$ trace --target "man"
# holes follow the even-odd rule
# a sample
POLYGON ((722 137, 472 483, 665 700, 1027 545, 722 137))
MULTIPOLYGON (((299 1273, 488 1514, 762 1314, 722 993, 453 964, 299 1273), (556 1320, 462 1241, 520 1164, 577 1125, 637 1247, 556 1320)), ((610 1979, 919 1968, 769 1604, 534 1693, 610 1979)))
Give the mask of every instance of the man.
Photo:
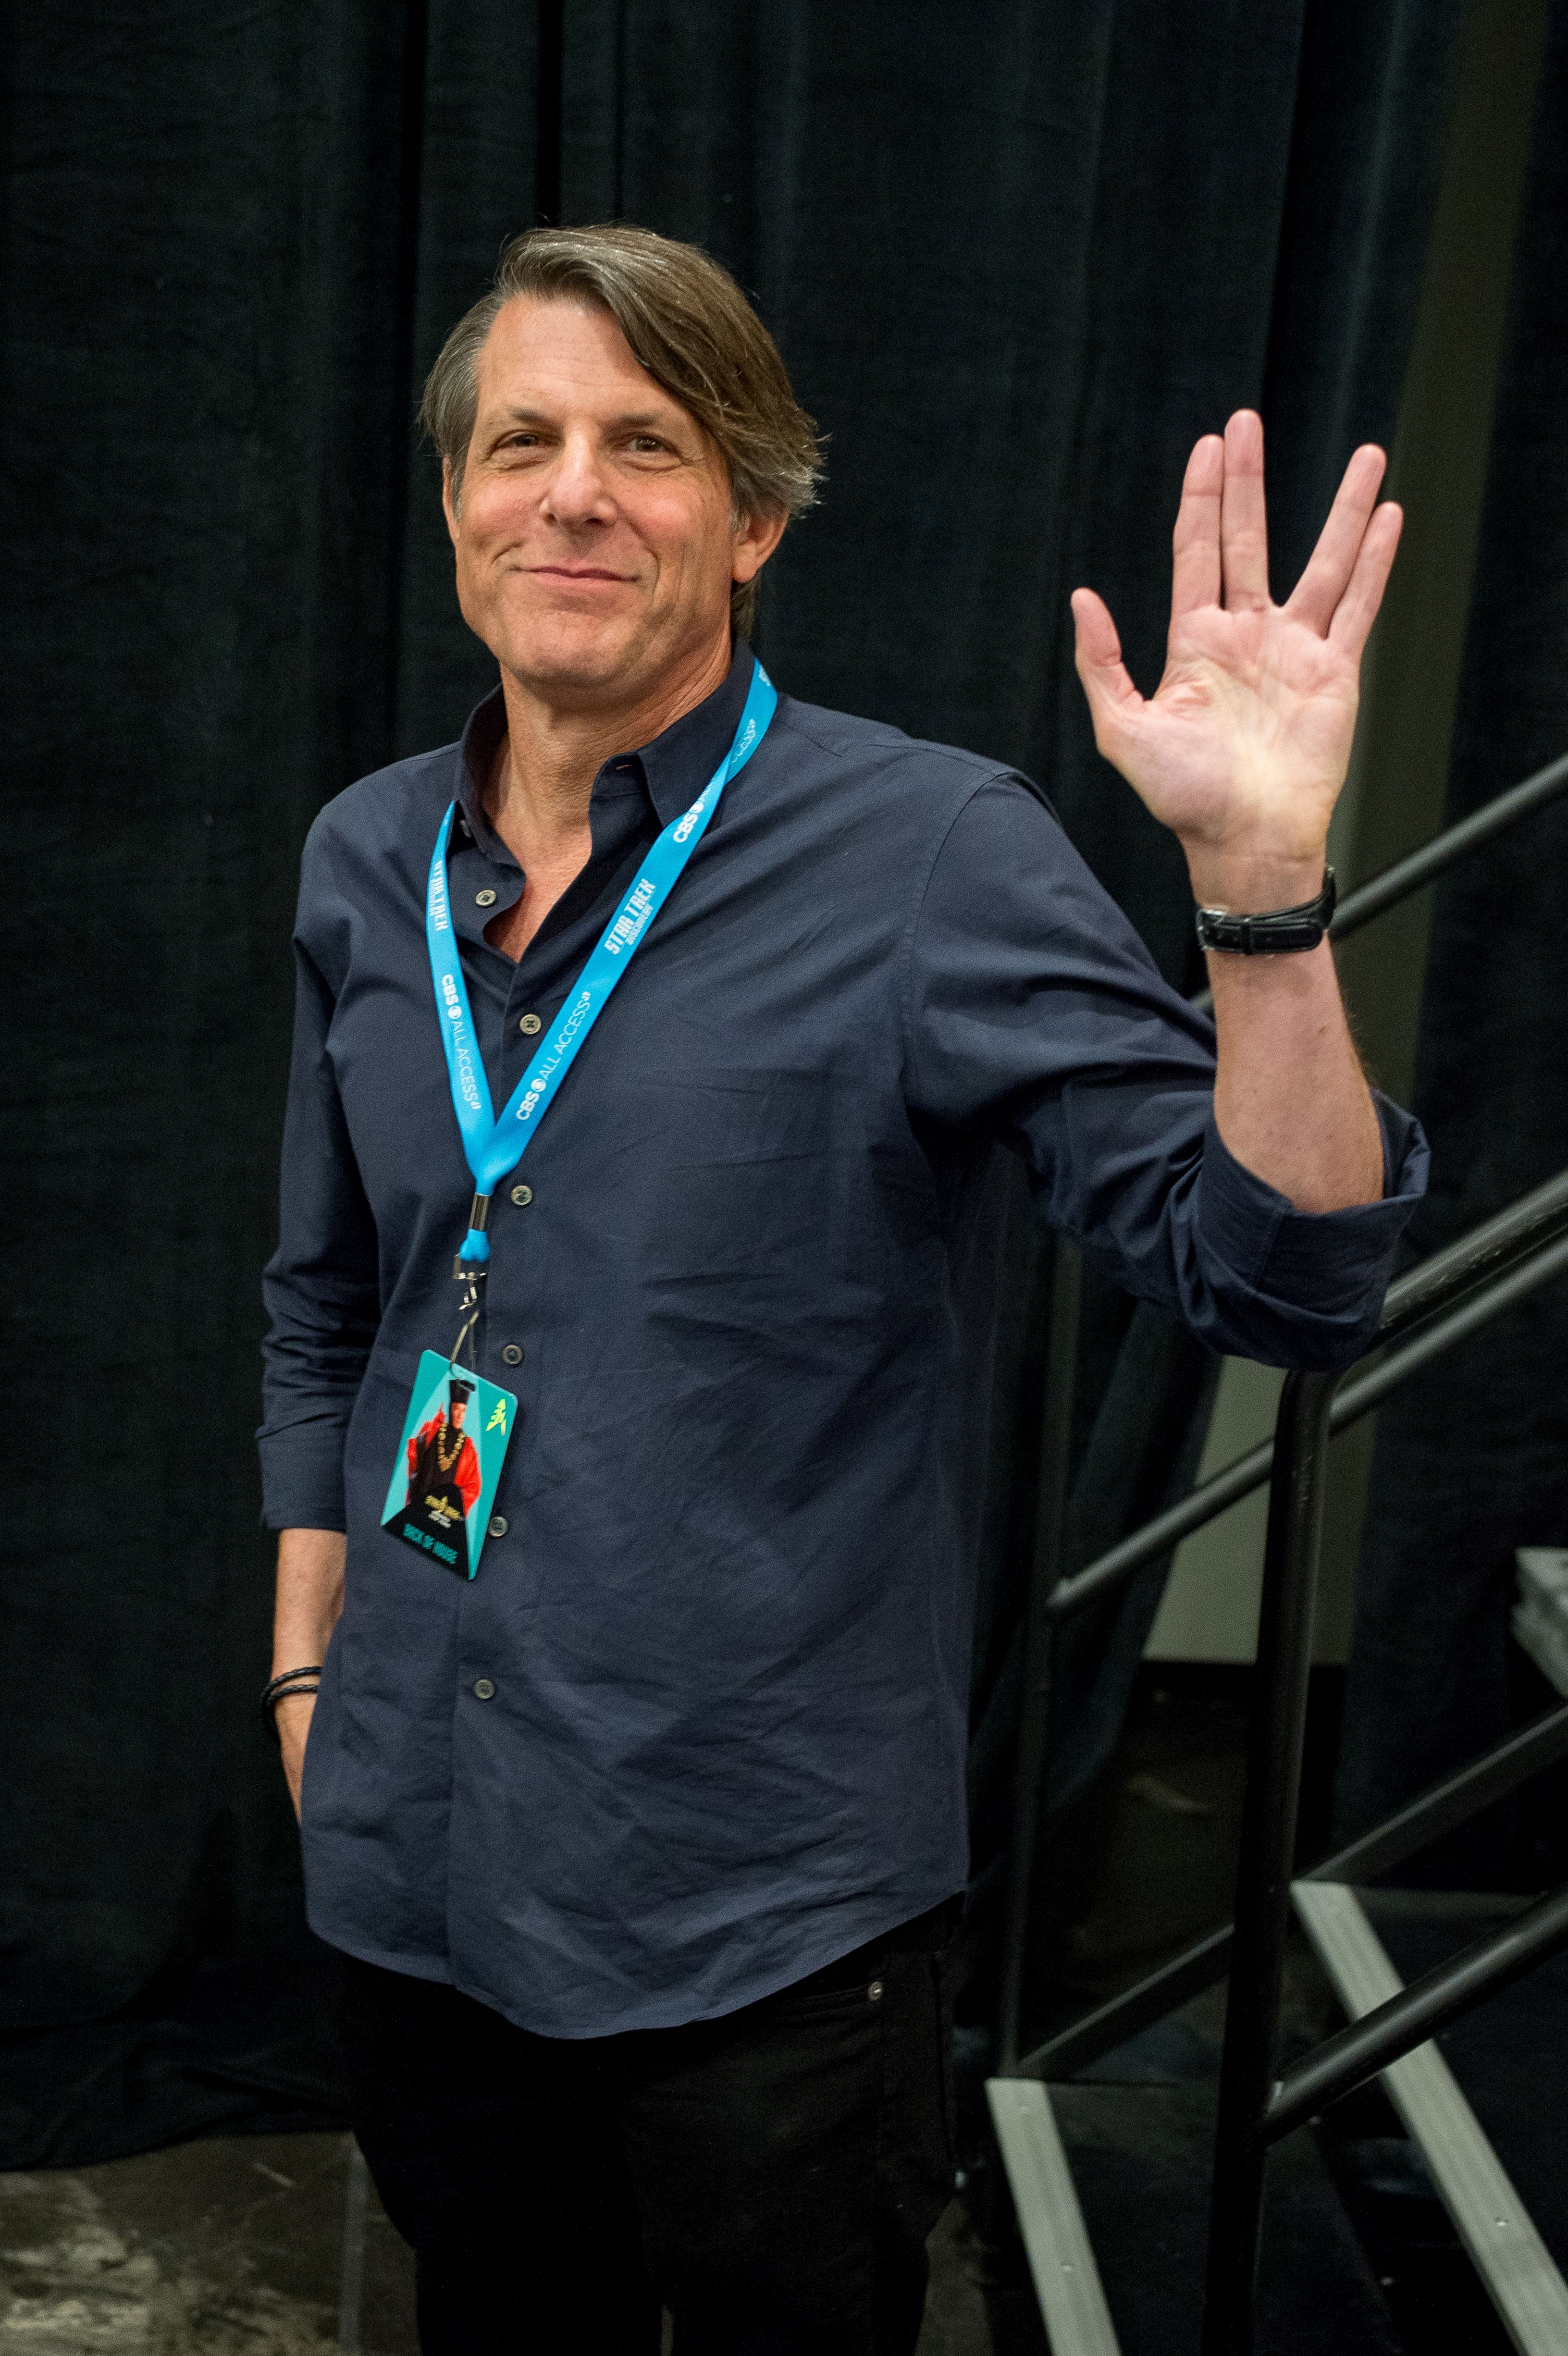
POLYGON ((395 765, 329 805, 307 845, 296 939, 300 996, 263 1440, 270 1522, 280 1530, 276 1668, 324 1667, 318 1694, 285 1691, 276 1722, 302 1820, 311 1922, 342 1955, 341 2016, 357 2130, 392 2218, 415 2244, 425 2351, 654 2351, 664 2305, 682 2354, 909 2351, 922 2310, 925 2236, 951 2190, 940 1954, 961 1889, 971 1515, 958 1447, 956 1269, 993 1142, 1025 1158, 1044 1215, 1220 1348, 1297 1365, 1339 1362, 1364 1347, 1423 1165, 1412 1123, 1369 1095, 1348 1034, 1323 929, 1326 830, 1349 752, 1359 660, 1399 534, 1375 450, 1356 453, 1308 570, 1283 608, 1268 595, 1260 422, 1245 413, 1196 446, 1181 496, 1168 669, 1150 701, 1133 689, 1104 605, 1077 592, 1078 660, 1101 748, 1183 842, 1202 906, 1274 918, 1253 932, 1210 914, 1216 1031, 1176 999, 1030 787, 995 764, 770 694, 744 642, 758 573, 813 488, 816 447, 772 346, 732 281, 695 251, 622 227, 532 233, 507 251, 495 293, 456 328, 427 388, 463 611, 501 672, 457 746, 395 765), (460 1583, 384 1536, 376 1522, 418 1359, 482 1298, 475 1365, 519 1401, 481 1570, 460 1583), (637 942, 611 1000, 594 998, 600 937, 637 942), (491 1133, 489 1078, 510 1102, 491 1133))
POLYGON ((478 1501, 482 1483, 478 1453, 462 1426, 476 1386, 455 1375, 447 1380, 447 1406, 428 1419, 406 1444, 407 1496, 382 1526, 404 1536, 409 1525, 444 1549, 442 1558, 466 1577, 468 1571, 467 1517, 478 1501))

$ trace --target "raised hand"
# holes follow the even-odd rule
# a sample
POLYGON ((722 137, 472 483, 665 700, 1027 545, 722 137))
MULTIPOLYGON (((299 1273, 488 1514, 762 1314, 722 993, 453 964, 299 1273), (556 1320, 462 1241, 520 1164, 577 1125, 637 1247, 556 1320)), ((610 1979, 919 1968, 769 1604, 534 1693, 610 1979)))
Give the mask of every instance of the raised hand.
POLYGON ((1097 746, 1185 845, 1197 898, 1213 905, 1257 909, 1314 895, 1319 884, 1330 815, 1346 775, 1357 712, 1360 656, 1382 597, 1403 520, 1398 506, 1376 501, 1386 463, 1381 450, 1368 444, 1354 453, 1308 566, 1283 607, 1270 601, 1262 420, 1253 412, 1237 412, 1224 434, 1199 440, 1187 465, 1175 530, 1172 608, 1165 672, 1152 699, 1139 694, 1122 660, 1118 633, 1104 601, 1086 587, 1073 593, 1077 668, 1090 704, 1097 746))

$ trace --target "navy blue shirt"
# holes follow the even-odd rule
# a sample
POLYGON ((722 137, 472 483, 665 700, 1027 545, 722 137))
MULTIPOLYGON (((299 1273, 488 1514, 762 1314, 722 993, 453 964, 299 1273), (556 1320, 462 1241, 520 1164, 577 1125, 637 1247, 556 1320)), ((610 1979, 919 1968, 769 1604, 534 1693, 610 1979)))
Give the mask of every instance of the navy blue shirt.
POLYGON ((591 859, 515 965, 482 937, 524 879, 485 819, 480 785, 505 724, 499 693, 476 712, 462 742, 360 780, 322 812, 306 847, 296 937, 298 992, 262 1442, 268 1524, 347 1530, 347 1585, 306 1751, 303 1831, 310 1920, 322 1937, 368 1960, 457 1987, 536 2032, 572 2038, 711 2017, 763 1997, 947 1898, 965 1882, 964 1773, 975 1509, 960 1435, 961 1286, 981 1171, 997 1141, 1025 1160, 1041 1208, 1136 1293, 1171 1305, 1216 1349, 1301 1366, 1341 1362, 1364 1348, 1425 1161, 1413 1123, 1382 1104, 1387 1199, 1326 1217, 1302 1215, 1230 1157, 1212 1124, 1212 1028, 1176 998, 1033 789, 996 764, 784 697, 494 1210, 478 1368, 519 1396, 519 1416, 477 1579, 462 1581, 378 1526, 421 1350, 451 1346, 454 1258, 472 1190, 450 1101, 424 937, 424 884, 442 811, 456 798, 450 894, 494 1102, 505 1101, 557 1008, 657 830, 689 805, 729 746, 751 670, 743 647, 724 686, 646 748, 606 765, 593 787, 591 859))

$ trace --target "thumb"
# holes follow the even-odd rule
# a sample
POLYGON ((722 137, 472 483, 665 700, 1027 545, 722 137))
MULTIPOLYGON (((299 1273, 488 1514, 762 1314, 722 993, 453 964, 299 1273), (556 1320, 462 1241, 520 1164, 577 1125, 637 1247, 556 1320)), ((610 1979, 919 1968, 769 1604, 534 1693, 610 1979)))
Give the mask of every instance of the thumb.
POLYGON ((1092 590, 1081 586, 1073 592, 1070 602, 1075 629, 1075 666, 1088 701, 1098 747, 1107 753, 1109 739, 1120 737, 1143 706, 1144 699, 1139 695, 1122 659, 1120 640, 1112 617, 1103 600, 1092 590))

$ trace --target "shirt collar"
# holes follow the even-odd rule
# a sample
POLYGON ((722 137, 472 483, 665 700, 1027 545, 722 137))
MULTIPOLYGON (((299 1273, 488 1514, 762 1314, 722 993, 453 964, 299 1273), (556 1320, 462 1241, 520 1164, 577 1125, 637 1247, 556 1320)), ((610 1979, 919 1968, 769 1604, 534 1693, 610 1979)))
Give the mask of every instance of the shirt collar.
MULTIPOLYGON (((723 760, 738 728, 752 679, 753 653, 745 638, 736 638, 728 675, 713 692, 650 743, 607 764, 595 786, 615 774, 640 776, 661 825, 667 824, 691 806, 723 760)), ((478 847, 494 861, 515 865, 490 826, 483 807, 484 787, 505 727, 505 703, 499 685, 472 712, 461 738, 456 798, 478 847)))
POLYGON ((484 806, 485 787, 506 725, 504 698, 499 683, 470 714, 460 739, 456 797, 459 809, 477 847, 490 862, 515 869, 517 864, 489 823, 484 806))

